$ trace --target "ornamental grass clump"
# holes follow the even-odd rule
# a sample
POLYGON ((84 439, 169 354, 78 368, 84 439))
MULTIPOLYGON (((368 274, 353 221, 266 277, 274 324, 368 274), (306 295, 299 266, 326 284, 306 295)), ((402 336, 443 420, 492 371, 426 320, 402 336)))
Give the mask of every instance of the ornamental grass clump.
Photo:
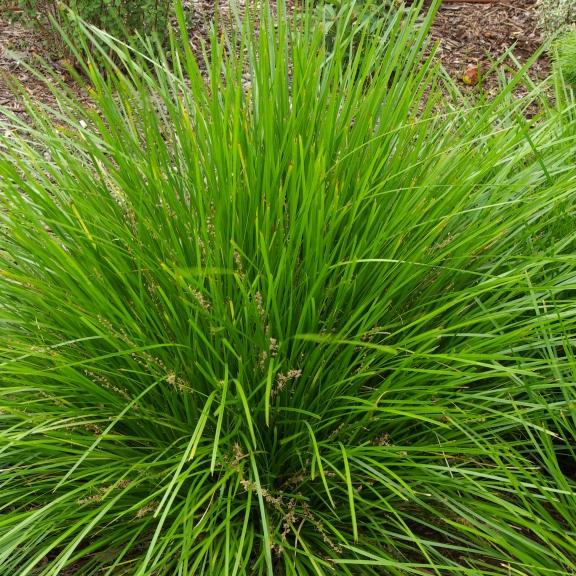
POLYGON ((555 48, 555 59, 557 71, 561 76, 563 81, 572 88, 576 88, 576 26, 575 28, 559 38, 556 43, 555 48))
POLYGON ((173 38, 169 62, 152 46, 132 49, 85 25, 86 44, 117 52, 100 72, 85 55, 90 104, 82 104, 63 87, 55 88, 58 109, 29 108, 29 122, 4 121, 0 141, 0 574, 13 575, 392 575, 569 575, 576 556, 574 335, 576 331, 574 229, 563 225, 575 205, 574 133, 571 110, 547 108, 529 123, 521 118, 527 102, 509 97, 522 72, 490 104, 469 111, 441 102, 439 70, 422 53, 432 14, 413 27, 419 11, 390 13, 377 34, 350 36, 347 28, 327 54, 323 34, 307 17, 291 26, 280 7, 276 23, 264 8, 256 35, 248 19, 235 38, 215 33, 201 68, 184 41, 173 38))

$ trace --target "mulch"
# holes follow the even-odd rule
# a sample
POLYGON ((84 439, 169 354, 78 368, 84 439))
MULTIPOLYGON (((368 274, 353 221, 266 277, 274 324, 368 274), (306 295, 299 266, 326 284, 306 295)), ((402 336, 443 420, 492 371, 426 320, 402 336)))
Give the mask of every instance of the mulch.
MULTIPOLYGON (((465 70, 470 66, 478 66, 483 90, 494 93, 499 89, 496 73, 484 78, 481 72, 490 70, 493 63, 498 60, 510 50, 516 59, 523 64, 542 47, 543 38, 537 27, 536 0, 508 0, 484 2, 480 3, 452 0, 444 3, 440 9, 431 32, 432 39, 439 44, 437 54, 445 68, 451 76, 461 83, 465 70)), ((543 79, 548 76, 551 70, 550 58, 544 52, 529 70, 533 80, 543 79)), ((506 63, 514 69, 514 64, 509 57, 506 63)), ((474 87, 467 88, 462 84, 465 89, 474 91, 474 87)))
MULTIPOLYGON (((0 120, 3 116, 2 108, 25 117, 24 104, 22 96, 14 92, 14 83, 18 84, 25 89, 31 99, 51 106, 55 104, 55 100, 46 84, 27 69, 27 65, 32 65, 38 62, 40 58, 47 59, 48 50, 46 37, 18 22, 11 21, 7 16, 0 13, 0 120)), ((48 59, 50 70, 65 80, 70 81, 66 72, 57 62, 52 62, 48 59)))
MULTIPOLYGON (((438 45, 437 56, 449 74, 467 91, 479 90, 478 86, 467 86, 462 83, 462 76, 467 67, 478 65, 480 70, 481 88, 493 94, 498 90, 497 75, 483 77, 482 72, 489 69, 492 63, 511 49, 514 57, 523 63, 539 49, 543 40, 537 29, 535 5, 537 0, 480 0, 445 0, 439 11, 431 33, 432 38, 438 45)), ((26 69, 25 64, 34 62, 35 58, 48 55, 46 38, 15 20, 11 12, 0 13, 0 108, 3 106, 17 113, 23 113, 21 98, 15 97, 10 88, 10 78, 20 82, 32 98, 43 103, 52 104, 53 98, 46 86, 26 69)), ((214 15, 214 0, 187 0, 193 15, 191 42, 199 53, 202 39, 208 34, 210 20, 214 15)), ((546 54, 542 54, 532 68, 531 75, 535 80, 544 78, 550 73, 550 62, 546 54)), ((55 71, 65 80, 69 80, 65 71, 52 62, 55 71)))

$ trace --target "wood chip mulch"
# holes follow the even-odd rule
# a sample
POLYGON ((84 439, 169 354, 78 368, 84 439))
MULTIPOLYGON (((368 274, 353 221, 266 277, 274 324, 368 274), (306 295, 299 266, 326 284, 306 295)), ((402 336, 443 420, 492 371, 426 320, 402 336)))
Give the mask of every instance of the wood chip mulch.
MULTIPOLYGON (((491 61, 496 60, 512 47, 514 56, 523 63, 541 46, 542 40, 536 24, 535 0, 444 0, 431 32, 432 39, 439 44, 437 55, 448 72, 465 90, 473 91, 477 86, 466 86, 461 82, 464 71, 469 65, 479 65, 482 89, 494 94, 498 88, 496 75, 484 79, 481 72, 489 69, 491 61)), ((25 63, 33 63, 37 56, 46 55, 46 39, 14 20, 14 14, 0 11, 0 108, 4 106, 18 113, 22 113, 22 102, 11 92, 9 78, 16 78, 34 99, 49 104, 54 102, 50 92, 43 83, 26 70, 25 63)), ((191 41, 197 50, 201 40, 200 36, 205 36, 209 28, 208 21, 213 15, 214 0, 186 0, 189 4, 194 6, 194 23, 191 41)), ((548 57, 544 54, 536 61, 531 73, 534 80, 546 77, 551 69, 548 57)), ((56 71, 66 80, 66 72, 58 69, 57 63, 53 63, 56 71)))
POLYGON ((74 87, 64 67, 57 62, 50 60, 47 48, 47 39, 20 23, 12 21, 0 12, 0 120, 4 117, 2 113, 2 108, 25 118, 24 103, 22 96, 14 92, 14 83, 17 83, 25 89, 31 99, 51 106, 55 105, 55 99, 42 79, 37 77, 27 69, 28 65, 38 64, 41 58, 45 60, 50 72, 74 87))
MULTIPOLYGON (((481 2, 474 2, 470 0, 445 0, 438 12, 431 34, 433 40, 439 44, 437 55, 441 60, 444 67, 453 78, 460 82, 467 67, 478 65, 483 89, 493 93, 499 88, 496 76, 482 78, 482 71, 488 71, 492 64, 511 49, 514 56, 523 64, 541 47, 543 39, 537 27, 536 4, 537 0, 485 0, 481 2)), ((550 73, 551 67, 549 57, 544 52, 532 66, 530 74, 534 80, 543 79, 550 73)), ((515 66, 508 59, 510 66, 515 66)))

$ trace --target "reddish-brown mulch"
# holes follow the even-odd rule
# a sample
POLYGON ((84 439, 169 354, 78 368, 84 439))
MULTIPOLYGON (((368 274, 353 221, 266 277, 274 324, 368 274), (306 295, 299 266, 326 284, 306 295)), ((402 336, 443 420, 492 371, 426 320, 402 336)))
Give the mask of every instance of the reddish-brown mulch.
MULTIPOLYGON (((452 77, 460 81, 466 68, 471 65, 479 65, 480 71, 489 69, 492 62, 498 59, 511 48, 515 58, 524 63, 541 47, 543 39, 538 30, 536 14, 536 0, 497 0, 481 3, 452 0, 443 3, 439 11, 431 33, 432 38, 439 43, 438 55, 446 69, 452 77)), ((546 54, 542 54, 530 70, 533 79, 544 79, 550 73, 550 61, 546 54)), ((497 89, 497 78, 493 76, 483 79, 483 89, 493 91, 497 89)))

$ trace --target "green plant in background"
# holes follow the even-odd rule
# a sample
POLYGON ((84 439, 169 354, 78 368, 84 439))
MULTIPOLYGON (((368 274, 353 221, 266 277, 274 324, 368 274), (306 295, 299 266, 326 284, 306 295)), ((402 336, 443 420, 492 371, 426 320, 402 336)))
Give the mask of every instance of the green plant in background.
POLYGON ((544 33, 546 37, 551 38, 565 31, 570 27, 576 25, 576 0, 538 0, 537 5, 538 22, 541 29, 544 33))
POLYGON ((314 10, 319 24, 325 33, 328 47, 332 49, 339 28, 341 35, 344 31, 353 36, 359 41, 361 32, 368 35, 378 33, 382 27, 382 23, 387 21, 392 13, 400 11, 404 13, 408 10, 401 0, 322 0, 314 4, 314 10))
MULTIPOLYGON (((432 13, 416 28, 417 13, 390 13, 373 36, 338 25, 333 50, 327 52, 324 34, 309 16, 292 28, 281 9, 276 23, 264 8, 256 36, 247 21, 236 52, 215 32, 204 77, 187 44, 172 38, 171 66, 162 53, 135 51, 80 23, 87 44, 116 52, 103 72, 85 55, 92 106, 81 105, 63 87, 55 89, 60 107, 51 114, 30 106, 31 127, 15 119, 0 128, 0 574, 52 576, 71 572, 84 575, 448 575, 570 574, 576 554, 574 336, 576 332, 574 230, 565 231, 561 205, 573 205, 576 191, 572 110, 546 108, 532 125, 521 120, 526 101, 509 98, 521 74, 485 107, 468 110, 443 106, 438 70, 421 57, 432 13)), ((182 38, 187 38, 182 9, 178 9, 182 38)))
MULTIPOLYGON (((143 36, 155 33, 162 39, 167 38, 167 29, 169 9, 172 4, 171 0, 70 0, 64 3, 59 0, 20 0, 20 4, 25 10, 27 15, 31 16, 40 26, 44 31, 54 18, 70 36, 74 36, 76 28, 69 17, 65 5, 86 21, 106 31, 110 34, 118 38, 129 41, 139 34, 143 36)), ((53 35, 58 36, 58 32, 54 31, 53 35)))

